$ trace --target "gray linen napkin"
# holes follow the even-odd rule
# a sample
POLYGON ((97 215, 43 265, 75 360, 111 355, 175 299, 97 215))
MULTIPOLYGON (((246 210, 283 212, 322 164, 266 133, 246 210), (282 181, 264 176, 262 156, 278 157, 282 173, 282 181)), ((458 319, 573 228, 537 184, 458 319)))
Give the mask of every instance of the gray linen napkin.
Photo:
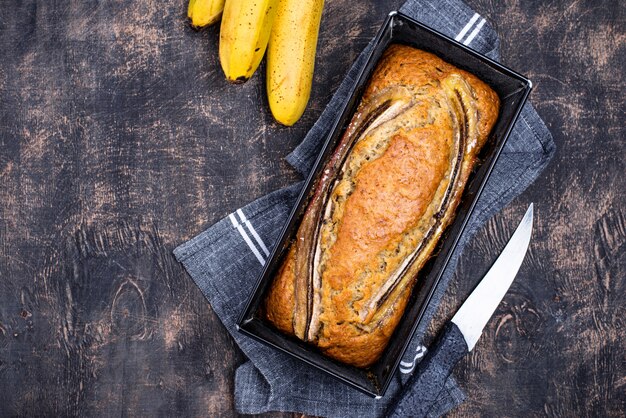
MULTIPOLYGON (((375 400, 284 354, 263 345, 237 332, 235 324, 302 186, 298 183, 265 196, 236 211, 191 240, 175 249, 174 253, 207 298, 213 309, 249 360, 237 369, 235 377, 235 406, 240 413, 260 413, 270 411, 289 411, 329 417, 377 417, 382 415, 426 351, 421 343, 428 320, 417 331, 385 397, 375 400)), ((426 315, 427 320, 433 316, 453 274, 461 252, 478 228, 535 180, 549 162, 556 150, 551 135, 531 105, 526 104, 485 188, 467 228, 435 292, 431 306, 426 315)), ((404 13, 494 59, 498 58, 499 41, 495 32, 484 19, 459 0, 409 0, 399 9, 404 13)), ((369 45, 356 61, 323 113, 302 142, 286 159, 304 176, 311 168, 327 132, 364 61, 369 45)), ((428 412, 428 416, 440 416, 463 401, 464 395, 450 376, 443 392, 428 412)))

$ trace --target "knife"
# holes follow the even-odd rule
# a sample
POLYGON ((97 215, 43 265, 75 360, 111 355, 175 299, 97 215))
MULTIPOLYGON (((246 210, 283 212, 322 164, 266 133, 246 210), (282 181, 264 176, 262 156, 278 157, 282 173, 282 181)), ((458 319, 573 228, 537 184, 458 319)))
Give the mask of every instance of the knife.
POLYGON ((530 243, 533 221, 533 204, 531 203, 519 225, 502 252, 487 273, 453 317, 444 327, 443 331, 434 346, 419 364, 416 370, 404 386, 396 403, 391 406, 387 412, 389 417, 426 416, 441 392, 454 367, 461 358, 473 349, 485 326, 496 309, 512 283, 522 263, 530 243))

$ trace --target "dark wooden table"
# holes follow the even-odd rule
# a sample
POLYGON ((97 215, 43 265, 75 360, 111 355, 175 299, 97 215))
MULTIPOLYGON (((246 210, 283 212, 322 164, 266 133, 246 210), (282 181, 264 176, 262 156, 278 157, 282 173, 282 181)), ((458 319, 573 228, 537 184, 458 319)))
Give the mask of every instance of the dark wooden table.
MULTIPOLYGON (((184 20, 185 1, 41 1, 3 2, 0 20, 0 416, 138 416, 233 416, 233 372, 244 359, 193 282, 171 255, 172 249, 246 202, 299 179, 283 159, 313 124, 357 54, 374 34, 388 11, 398 7, 401 1, 327 1, 311 102, 302 120, 293 128, 278 127, 267 112, 262 70, 244 86, 227 85, 217 59, 217 28, 195 33, 184 20)), ((449 316, 496 256, 529 203, 536 202, 537 221, 533 243, 519 275, 475 350, 455 371, 469 399, 450 416, 622 416, 626 408, 626 352, 624 308, 626 297, 626 202, 624 70, 626 66, 625 5, 619 1, 508 1, 474 0, 469 3, 493 22, 501 35, 503 62, 534 80, 532 100, 553 133, 558 146, 556 158, 539 180, 482 230, 465 253, 433 328, 449 316)))

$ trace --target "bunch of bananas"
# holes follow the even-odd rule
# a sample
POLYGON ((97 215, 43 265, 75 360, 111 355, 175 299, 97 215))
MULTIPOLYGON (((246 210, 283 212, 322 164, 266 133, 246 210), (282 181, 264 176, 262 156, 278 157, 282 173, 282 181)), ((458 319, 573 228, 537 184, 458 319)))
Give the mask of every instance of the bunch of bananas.
POLYGON ((324 0, 189 0, 188 15, 192 25, 197 28, 208 26, 221 19, 219 50, 220 63, 228 81, 235 83, 243 83, 251 77, 258 67, 267 49, 267 68, 266 83, 269 105, 274 118, 283 125, 291 126, 301 117, 309 100, 312 82, 317 41, 324 0))

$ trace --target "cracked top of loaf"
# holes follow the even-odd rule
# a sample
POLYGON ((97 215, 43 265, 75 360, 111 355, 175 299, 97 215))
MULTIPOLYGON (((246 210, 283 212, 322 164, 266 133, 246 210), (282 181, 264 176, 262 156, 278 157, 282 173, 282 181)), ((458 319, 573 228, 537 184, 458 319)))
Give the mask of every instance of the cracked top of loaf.
POLYGON ((391 45, 382 57, 369 82, 356 113, 314 189, 296 236, 266 297, 264 309, 266 318, 280 330, 315 345, 327 355, 342 362, 359 367, 369 366, 379 358, 402 316, 420 269, 432 254, 443 231, 452 221, 467 180, 476 163, 478 155, 498 117, 500 99, 491 88, 476 77, 445 62, 433 54, 403 45, 391 45))

